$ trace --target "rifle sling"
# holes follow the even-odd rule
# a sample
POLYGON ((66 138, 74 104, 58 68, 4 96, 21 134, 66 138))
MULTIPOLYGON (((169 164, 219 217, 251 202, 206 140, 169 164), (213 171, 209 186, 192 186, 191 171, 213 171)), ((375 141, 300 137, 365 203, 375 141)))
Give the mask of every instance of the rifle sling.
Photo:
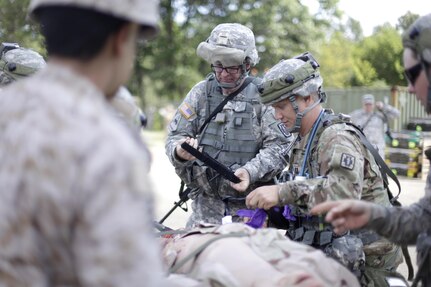
POLYGON ((215 116, 221 111, 228 101, 232 100, 235 96, 236 96, 249 84, 254 80, 254 77, 247 77, 244 81, 242 85, 235 91, 224 98, 224 99, 214 110, 206 119, 202 125, 199 129, 198 134, 201 134, 204 129, 206 126, 211 120, 215 116))

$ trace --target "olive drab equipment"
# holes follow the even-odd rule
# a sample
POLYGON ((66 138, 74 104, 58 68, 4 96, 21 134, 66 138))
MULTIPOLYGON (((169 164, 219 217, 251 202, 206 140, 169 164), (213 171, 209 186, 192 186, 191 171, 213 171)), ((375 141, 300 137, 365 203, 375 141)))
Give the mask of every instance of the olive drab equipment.
POLYGON ((320 66, 311 53, 307 52, 288 60, 282 60, 268 71, 265 75, 263 81, 258 88, 262 103, 268 105, 272 105, 287 98, 291 103, 296 115, 294 126, 286 130, 291 133, 297 132, 300 130, 302 119, 307 113, 321 103, 326 102, 326 94, 320 89, 323 81, 319 71, 320 66), (317 93, 319 99, 303 111, 299 111, 299 107, 296 101, 296 97, 307 97, 313 93, 317 93), (286 72, 286 68, 293 71, 286 72))
POLYGON ((259 81, 255 78, 251 77, 247 77, 243 85, 243 93, 246 98, 241 100, 240 107, 235 109, 234 117, 229 128, 225 130, 221 124, 223 120, 221 116, 217 117, 220 113, 227 102, 232 100, 235 105, 235 96, 239 93, 233 93, 226 97, 221 92, 213 75, 207 79, 206 94, 198 102, 200 109, 204 109, 209 116, 201 126, 198 133, 199 142, 205 152, 228 165, 236 164, 243 165, 255 156, 260 147, 257 142, 252 132, 252 127, 251 116, 255 109, 259 120, 261 117, 261 110, 259 98, 256 92, 256 86, 254 82, 259 81))

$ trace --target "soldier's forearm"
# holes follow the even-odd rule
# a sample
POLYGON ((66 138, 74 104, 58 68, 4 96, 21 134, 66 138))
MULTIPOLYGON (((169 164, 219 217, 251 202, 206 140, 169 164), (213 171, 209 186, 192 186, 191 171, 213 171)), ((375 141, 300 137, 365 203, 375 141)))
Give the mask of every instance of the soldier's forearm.
POLYGON ((374 205, 372 211, 370 222, 366 227, 374 230, 379 234, 396 243, 403 244, 415 244, 417 236, 422 230, 424 228, 417 224, 422 221, 415 219, 415 214, 419 214, 421 213, 416 207, 412 206, 410 208, 388 207, 374 205))

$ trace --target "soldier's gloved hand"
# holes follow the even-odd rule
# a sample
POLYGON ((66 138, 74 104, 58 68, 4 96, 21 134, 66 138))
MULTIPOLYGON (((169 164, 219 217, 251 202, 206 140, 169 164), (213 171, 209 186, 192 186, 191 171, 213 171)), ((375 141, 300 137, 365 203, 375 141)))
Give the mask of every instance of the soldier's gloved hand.
POLYGON ((187 137, 184 139, 182 139, 178 141, 176 146, 175 151, 177 157, 183 160, 188 161, 196 159, 195 157, 186 151, 181 147, 182 142, 186 142, 190 145, 196 149, 197 149, 198 145, 198 140, 194 138, 187 137))
POLYGON ((256 189, 249 194, 246 198, 246 203, 247 207, 251 209, 258 208, 262 208, 266 210, 270 209, 270 208, 279 204, 279 198, 278 191, 280 187, 277 185, 272 185, 268 186, 263 186, 256 189))
POLYGON ((235 184, 236 183, 231 183, 231 186, 236 190, 240 192, 244 192, 249 186, 250 182, 250 176, 248 172, 245 168, 239 168, 233 173, 241 180, 239 183, 235 184))

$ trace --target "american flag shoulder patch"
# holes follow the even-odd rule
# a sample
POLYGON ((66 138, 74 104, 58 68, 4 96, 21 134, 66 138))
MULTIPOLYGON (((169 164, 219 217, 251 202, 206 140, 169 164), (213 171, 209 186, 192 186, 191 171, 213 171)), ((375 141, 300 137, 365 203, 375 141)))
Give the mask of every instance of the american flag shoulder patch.
POLYGON ((191 106, 187 103, 182 103, 179 108, 179 112, 181 113, 184 118, 188 120, 189 119, 196 114, 195 113, 195 112, 191 106))

